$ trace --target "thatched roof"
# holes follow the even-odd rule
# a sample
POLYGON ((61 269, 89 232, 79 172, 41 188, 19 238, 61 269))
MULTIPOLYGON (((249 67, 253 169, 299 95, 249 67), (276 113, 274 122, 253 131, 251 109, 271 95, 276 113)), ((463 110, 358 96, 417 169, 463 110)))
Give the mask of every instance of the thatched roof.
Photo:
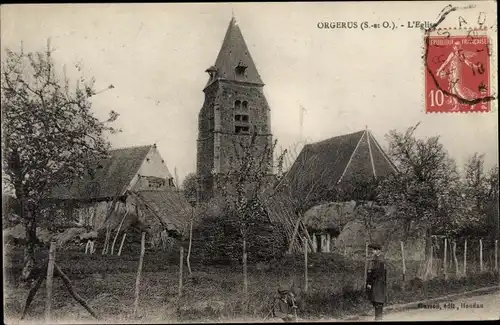
POLYGON ((333 202, 316 206, 308 210, 305 214, 305 224, 307 228, 315 232, 329 232, 335 235, 341 234, 343 228, 350 222, 358 220, 363 220, 366 216, 371 216, 375 222, 387 221, 387 220, 394 212, 394 208, 381 206, 377 205, 372 202, 362 202, 351 201, 347 202, 333 202))
POLYGON ((146 146, 141 146, 117 149, 111 150, 109 158, 100 161, 90 168, 92 169, 87 176, 74 182, 68 186, 59 186, 53 189, 49 198, 56 199, 65 200, 69 199, 84 200, 106 198, 112 198, 123 195, 145 159, 153 146, 149 145, 146 146))
POLYGON ((82 227, 74 227, 72 228, 65 229, 65 231, 61 233, 56 235, 55 237, 58 246, 62 246, 63 247, 68 243, 76 239, 81 240, 97 239, 98 235, 96 231, 92 231, 88 232, 88 230, 82 227))
POLYGON ((305 145, 286 176, 286 182, 292 183, 306 191, 313 187, 324 189, 331 189, 341 182, 349 183, 349 180, 353 178, 370 180, 374 177, 383 176, 396 171, 396 169, 373 136, 367 129, 353 133, 339 136, 315 143, 305 145))
POLYGON ((334 202, 313 207, 304 214, 306 228, 317 232, 325 231, 337 235, 341 232, 346 223, 354 218, 356 203, 355 201, 351 201, 347 202, 334 202))
POLYGON ((173 189, 169 189, 165 190, 151 190, 134 192, 133 194, 140 203, 144 204, 144 211, 148 216, 145 221, 154 221, 156 222, 169 231, 175 231, 181 234, 185 234, 193 211, 191 206, 185 197, 183 192, 173 189))
MULTIPOLYGON (((20 239, 24 240, 26 237, 26 233, 25 228, 23 224, 19 224, 17 225, 9 228, 3 229, 3 233, 2 235, 4 239, 4 240, 15 239, 19 240, 20 239)), ((50 241, 53 236, 53 235, 49 230, 38 227, 37 227, 36 231, 37 237, 40 241, 45 243, 50 242, 50 241)))

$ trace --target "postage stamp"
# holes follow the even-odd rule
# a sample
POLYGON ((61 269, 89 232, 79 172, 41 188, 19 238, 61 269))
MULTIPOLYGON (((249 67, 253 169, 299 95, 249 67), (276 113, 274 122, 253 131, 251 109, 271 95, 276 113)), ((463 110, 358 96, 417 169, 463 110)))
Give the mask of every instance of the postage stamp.
POLYGON ((426 36, 425 43, 426 47, 425 104, 426 112, 489 112, 491 99, 490 74, 491 41, 484 30, 450 30, 440 29, 426 36))

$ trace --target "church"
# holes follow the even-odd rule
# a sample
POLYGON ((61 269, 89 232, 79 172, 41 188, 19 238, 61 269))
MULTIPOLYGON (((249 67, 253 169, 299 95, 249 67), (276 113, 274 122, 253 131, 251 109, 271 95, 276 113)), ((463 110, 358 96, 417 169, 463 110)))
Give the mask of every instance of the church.
MULTIPOLYGON (((198 199, 203 201, 212 197, 217 186, 218 175, 225 174, 232 168, 231 164, 237 157, 240 143, 247 143, 254 136, 255 154, 260 156, 265 155, 266 148, 272 148, 272 139, 270 119, 270 108, 263 92, 264 85, 249 51, 237 22, 233 16, 230 22, 220 50, 214 65, 205 70, 209 75, 209 79, 204 89, 205 98, 198 119, 197 160, 198 190, 198 199)), ((263 167, 272 173, 272 154, 265 158, 263 167)))
MULTIPOLYGON (((238 143, 248 142, 250 138, 254 138, 254 146, 257 150, 252 153, 257 157, 265 157, 264 167, 272 174, 273 155, 265 155, 266 148, 272 148, 271 111, 263 92, 264 83, 252 58, 237 22, 233 16, 229 24, 220 50, 214 65, 205 70, 209 76, 208 82, 203 90, 205 95, 204 102, 198 117, 197 162, 198 190, 198 201, 205 201, 213 197, 220 185, 221 176, 230 172, 232 163, 239 158, 238 143)), ((357 184, 360 179, 367 181, 397 172, 396 168, 368 129, 348 134, 340 135, 314 143, 305 146, 287 173, 282 185, 295 189, 294 194, 298 199, 312 191, 323 197, 323 201, 349 201, 357 198, 348 196, 340 198, 321 194, 341 192, 357 184)), ((268 208, 272 222, 281 223, 287 230, 288 240, 293 243, 298 223, 303 223, 302 229, 307 227, 312 237, 314 251, 330 252, 331 241, 341 232, 345 222, 338 224, 328 211, 319 213, 317 206, 313 214, 307 210, 305 220, 297 220, 294 212, 297 208, 282 206, 286 200, 279 195, 274 195, 268 208), (328 224, 333 222, 335 225, 331 240, 328 224)))

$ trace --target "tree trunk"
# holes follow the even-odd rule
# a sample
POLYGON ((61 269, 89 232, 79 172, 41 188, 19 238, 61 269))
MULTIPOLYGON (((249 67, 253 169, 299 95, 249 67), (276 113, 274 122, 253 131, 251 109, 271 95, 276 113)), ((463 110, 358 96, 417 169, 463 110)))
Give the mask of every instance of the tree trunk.
POLYGON ((426 231, 425 244, 425 258, 426 260, 430 258, 430 255, 432 243, 432 234, 431 229, 427 229, 426 231))
POLYGON ((189 240, 189 244, 188 248, 187 259, 186 259, 189 275, 192 275, 192 272, 190 262, 190 258, 192 246, 192 241, 193 223, 193 219, 192 217, 190 221, 189 240))
POLYGON ((21 281, 27 281, 30 277, 35 265, 36 239, 37 241, 36 232, 36 221, 34 208, 30 206, 25 202, 22 207, 23 219, 25 228, 26 242, 24 250, 24 263, 22 272, 21 277, 21 281))
POLYGON ((50 322, 51 318, 52 300, 53 282, 54 268, 56 253, 56 243, 51 241, 49 253, 49 257, 47 269, 46 290, 46 303, 45 318, 46 322, 50 322))
POLYGON ((431 270, 430 269, 432 245, 432 232, 430 228, 430 227, 426 230, 425 239, 424 260, 422 263, 420 267, 419 273, 421 278, 426 279, 429 274, 431 270))
POLYGON ((453 258, 455 266, 455 274, 457 278, 459 276, 459 272, 458 261, 456 253, 456 241, 457 240, 453 241, 453 258))
POLYGON ((449 278, 448 277, 447 272, 448 263, 447 258, 447 238, 444 238, 444 247, 443 254, 444 252, 443 261, 443 271, 445 279, 449 278))

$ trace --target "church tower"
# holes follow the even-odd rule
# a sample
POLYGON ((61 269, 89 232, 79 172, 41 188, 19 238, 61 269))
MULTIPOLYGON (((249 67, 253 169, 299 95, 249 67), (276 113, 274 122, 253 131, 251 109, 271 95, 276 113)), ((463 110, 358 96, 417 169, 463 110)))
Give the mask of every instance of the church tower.
MULTIPOLYGON (((206 71, 209 75, 209 80, 204 89, 205 96, 204 103, 199 113, 198 122, 197 159, 198 192, 200 200, 206 200, 212 196, 217 185, 217 175, 227 173, 236 159, 235 145, 239 142, 249 142, 250 138, 255 137, 254 147, 265 152, 272 147, 272 138, 270 122, 270 109, 263 92, 264 84, 258 72, 235 18, 233 17, 230 22, 214 66, 209 67, 206 71)), ((268 171, 272 168, 272 154, 265 158, 268 171)))

